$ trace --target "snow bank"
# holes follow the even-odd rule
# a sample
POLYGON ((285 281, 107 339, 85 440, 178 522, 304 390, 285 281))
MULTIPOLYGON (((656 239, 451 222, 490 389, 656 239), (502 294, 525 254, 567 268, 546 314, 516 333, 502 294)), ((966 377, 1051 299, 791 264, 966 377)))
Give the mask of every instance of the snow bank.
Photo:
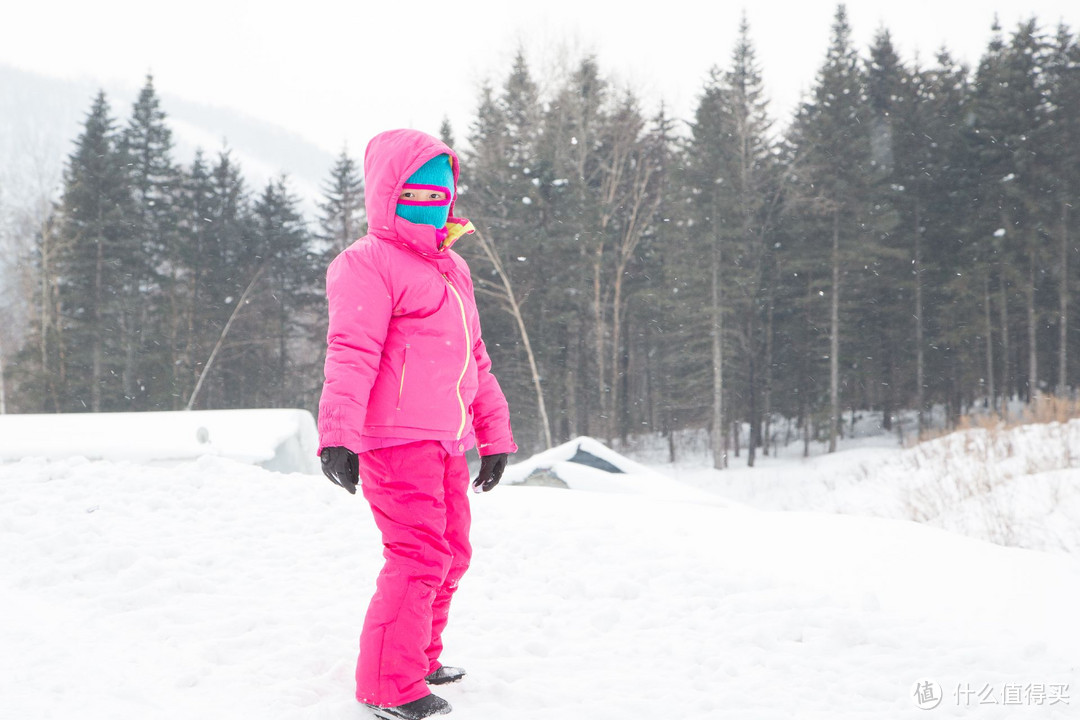
POLYGON ((28 457, 60 458, 73 457, 141 463, 174 463, 209 455, 223 457, 281 472, 319 473, 317 428, 309 411, 290 409, 259 409, 166 412, 0 415, 0 463, 28 457))
POLYGON ((860 448, 804 459, 760 458, 756 468, 735 467, 719 472, 701 467, 671 467, 670 473, 683 482, 759 508, 782 510, 808 510, 912 520, 1002 545, 1080 554, 1080 419, 1065 423, 1026 425, 1008 429, 975 429, 958 432, 908 448, 860 448))

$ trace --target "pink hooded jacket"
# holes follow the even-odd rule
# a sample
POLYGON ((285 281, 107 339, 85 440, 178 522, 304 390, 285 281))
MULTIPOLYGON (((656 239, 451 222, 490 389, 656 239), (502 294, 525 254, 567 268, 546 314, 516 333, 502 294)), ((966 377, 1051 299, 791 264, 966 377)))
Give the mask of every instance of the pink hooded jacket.
MULTIPOLYGON (((438 249, 446 234, 429 225, 415 224, 396 215, 397 201, 406 179, 427 161, 443 153, 451 156, 456 191, 459 170, 457 154, 436 138, 415 130, 392 130, 372 138, 365 155, 366 207, 370 232, 337 256, 328 268, 326 289, 329 305, 328 342, 318 420, 320 447, 344 446, 358 453, 387 440, 436 440, 464 451, 474 435, 481 456, 515 451, 506 400, 490 368, 490 361, 483 342, 470 273, 466 262, 451 249, 438 249)), ((451 221, 464 225, 467 221, 455 218, 450 204, 451 221)))

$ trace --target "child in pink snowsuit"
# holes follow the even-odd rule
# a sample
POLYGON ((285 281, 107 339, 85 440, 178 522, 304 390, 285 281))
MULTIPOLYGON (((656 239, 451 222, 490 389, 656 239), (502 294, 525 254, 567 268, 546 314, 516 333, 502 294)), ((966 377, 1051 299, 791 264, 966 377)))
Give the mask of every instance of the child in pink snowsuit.
POLYGON ((385 562, 363 624, 356 675, 356 697, 380 717, 413 719, 449 712, 450 704, 429 692, 427 685, 459 680, 465 671, 442 666, 439 659, 451 598, 470 562, 468 473, 464 452, 476 445, 483 461, 473 489, 488 491, 498 483, 509 453, 516 452, 506 400, 493 374, 483 340, 468 265, 449 246, 474 229, 466 219, 452 217, 459 169, 456 153, 438 139, 411 129, 380 133, 369 143, 365 156, 366 207, 369 231, 331 262, 327 274, 329 324, 324 386, 319 411, 320 454, 325 475, 353 494, 359 482, 382 534, 385 562))

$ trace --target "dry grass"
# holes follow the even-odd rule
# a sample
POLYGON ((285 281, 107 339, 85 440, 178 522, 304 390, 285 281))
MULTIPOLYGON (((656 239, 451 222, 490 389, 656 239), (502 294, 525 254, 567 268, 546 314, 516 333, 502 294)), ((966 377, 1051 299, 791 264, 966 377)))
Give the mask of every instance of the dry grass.
MULTIPOLYGON (((1014 507, 1016 493, 1013 482, 1021 477, 1077 467, 1080 458, 1073 449, 1079 428, 1072 420, 1080 418, 1080 401, 1044 395, 1021 411, 1008 414, 984 413, 965 416, 952 429, 923 435, 904 458, 911 470, 910 477, 922 479, 910 485, 905 499, 907 516, 912 520, 935 523, 1004 545, 1028 546, 1029 542, 1068 549, 1078 546, 1075 540, 1057 537, 1024 507, 1014 507), (1033 425, 1044 425, 1044 429, 1034 430, 1033 425)), ((1059 481, 1046 479, 1042 483, 1050 483, 1049 495, 1043 501, 1052 509, 1062 503, 1062 486, 1052 484, 1059 481)))
POLYGON ((1043 395, 1037 397, 1019 412, 1006 413, 999 411, 992 411, 962 416, 954 426, 947 428, 926 430, 919 434, 916 444, 936 439, 953 433, 977 429, 986 430, 994 438, 1000 432, 1024 425, 1058 423, 1066 423, 1073 419, 1080 418, 1080 399, 1059 397, 1054 395, 1043 395))

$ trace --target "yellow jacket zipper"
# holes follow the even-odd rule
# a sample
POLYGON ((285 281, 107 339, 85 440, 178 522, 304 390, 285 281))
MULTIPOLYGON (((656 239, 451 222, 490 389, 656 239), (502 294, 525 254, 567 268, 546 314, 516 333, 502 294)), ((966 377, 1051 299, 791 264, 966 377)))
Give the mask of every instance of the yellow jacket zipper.
POLYGON ((400 410, 405 382, 405 375, 407 363, 407 357, 410 344, 406 342, 404 349, 402 362, 397 405, 397 409, 400 410))
POLYGON ((461 423, 457 435, 457 439, 462 439, 467 421, 467 409, 461 394, 461 384, 468 369, 472 343, 464 303, 449 277, 444 272, 443 276, 451 292, 457 301, 461 314, 466 341, 466 353, 464 366, 458 379, 456 389, 457 398, 461 409, 461 423))

